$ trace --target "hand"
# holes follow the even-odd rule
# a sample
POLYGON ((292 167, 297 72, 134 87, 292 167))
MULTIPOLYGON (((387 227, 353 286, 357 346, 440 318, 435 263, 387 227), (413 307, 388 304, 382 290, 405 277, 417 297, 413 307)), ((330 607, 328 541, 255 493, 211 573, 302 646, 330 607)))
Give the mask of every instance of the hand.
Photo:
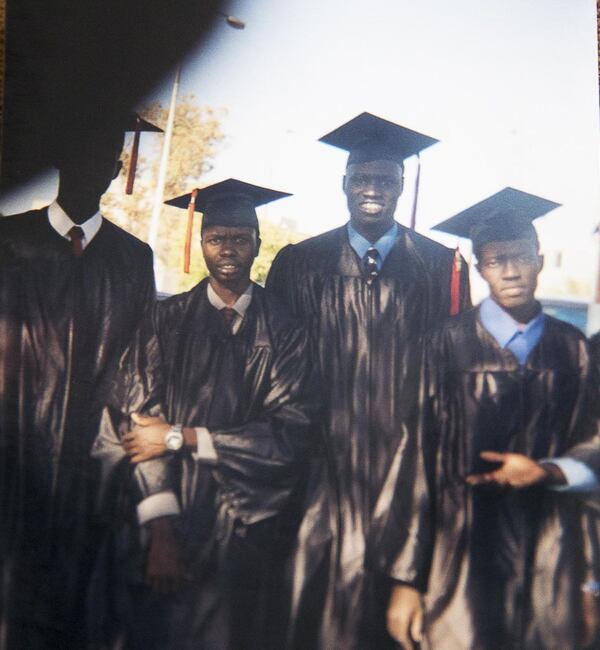
POLYGON ((550 477, 550 473, 541 465, 524 455, 515 453, 502 453, 490 451, 483 451, 479 456, 486 461, 502 463, 501 467, 491 472, 475 475, 466 476, 466 482, 470 485, 493 484, 506 487, 523 488, 546 482, 550 477))
POLYGON ((134 429, 123 436, 122 443, 124 449, 132 463, 137 463, 163 455, 167 452, 167 448, 165 444, 165 436, 171 427, 163 418, 146 416, 136 413, 132 413, 132 419, 135 424, 134 429))
POLYGON ((586 592, 582 592, 582 596, 583 600, 582 604, 583 624, 582 647, 586 648, 590 647, 596 638, 596 634, 598 630, 598 600, 592 593, 586 592))
POLYGON ((393 639, 402 645, 405 650, 414 650, 417 643, 421 643, 423 620, 423 607, 421 594, 415 589, 406 585, 395 585, 392 590, 387 612, 387 631, 393 639))
POLYGON ((160 594, 169 594, 180 588, 183 577, 183 569, 180 557, 180 548, 175 532, 174 522, 172 518, 164 517, 149 521, 150 535, 150 541, 146 563, 146 580, 152 589, 160 594))

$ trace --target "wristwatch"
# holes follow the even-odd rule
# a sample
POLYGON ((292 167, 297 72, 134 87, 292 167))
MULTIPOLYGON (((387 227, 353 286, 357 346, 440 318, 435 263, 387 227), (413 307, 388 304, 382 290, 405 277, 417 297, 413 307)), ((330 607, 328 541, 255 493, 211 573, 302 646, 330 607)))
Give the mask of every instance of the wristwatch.
POLYGON ((180 450, 183 445, 184 440, 183 435, 183 424, 175 424, 166 432, 164 442, 167 449, 171 451, 176 451, 180 450))

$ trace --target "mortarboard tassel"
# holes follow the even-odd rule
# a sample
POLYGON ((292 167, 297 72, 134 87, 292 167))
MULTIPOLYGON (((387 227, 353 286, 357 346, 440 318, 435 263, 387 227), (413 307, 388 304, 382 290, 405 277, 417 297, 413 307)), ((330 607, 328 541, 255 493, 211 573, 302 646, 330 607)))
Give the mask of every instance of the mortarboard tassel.
POLYGON ((416 226, 416 219, 418 198, 420 181, 421 165, 420 156, 421 155, 417 154, 417 172, 415 182, 415 187, 411 218, 410 228, 414 230, 416 226))
POLYGON ((186 235, 184 253, 184 273, 189 274, 190 270, 191 243, 196 197, 198 189, 194 189, 190 196, 190 201, 188 207, 188 217, 186 235))
POLYGON ((460 284, 462 265, 462 260, 458 245, 455 250, 452 264, 452 268, 450 288, 450 315, 452 316, 458 314, 460 309, 460 284))
POLYGON ((139 116, 136 116, 135 124, 134 137, 131 154, 126 186, 126 194, 130 196, 133 192, 133 188, 137 165, 139 147, 140 137, 140 120, 139 116))

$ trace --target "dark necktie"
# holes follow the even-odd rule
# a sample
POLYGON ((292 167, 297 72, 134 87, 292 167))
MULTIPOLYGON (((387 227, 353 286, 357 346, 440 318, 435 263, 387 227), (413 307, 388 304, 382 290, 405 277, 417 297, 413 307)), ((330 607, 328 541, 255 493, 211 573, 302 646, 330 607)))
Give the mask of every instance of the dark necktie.
POLYGON ((83 252, 83 241, 84 234, 83 229, 79 226, 74 226, 67 232, 71 240, 73 253, 76 257, 80 257, 83 252))
POLYGON ((226 330, 228 334, 233 334, 233 323, 236 315, 236 311, 230 307, 225 307, 220 310, 221 316, 226 330))
POLYGON ((363 259, 363 263, 367 278, 367 281, 370 285, 378 275, 378 264, 379 254, 376 248, 370 247, 365 255, 363 259))

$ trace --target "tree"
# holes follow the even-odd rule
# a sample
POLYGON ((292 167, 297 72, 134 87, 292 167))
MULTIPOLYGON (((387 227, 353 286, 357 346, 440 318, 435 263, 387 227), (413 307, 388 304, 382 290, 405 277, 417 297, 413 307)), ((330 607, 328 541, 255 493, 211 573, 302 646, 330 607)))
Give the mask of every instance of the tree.
MULTIPOLYGON (((205 185, 202 176, 212 169, 212 161, 224 136, 220 127, 220 119, 226 111, 196 106, 193 95, 188 95, 177 103, 167 176, 164 194, 166 200, 189 192, 194 188, 205 185)), ((127 196, 124 192, 125 179, 130 160, 130 147, 126 146, 122 159, 124 164, 120 182, 115 182, 103 199, 102 210, 107 217, 141 239, 147 241, 163 136, 144 133, 143 138, 154 138, 155 155, 150 162, 146 157, 139 157, 133 195, 127 196)), ((184 242, 187 225, 186 211, 163 204, 157 246, 154 252, 161 268, 160 288, 168 294, 188 290, 208 274, 200 250, 200 215, 196 212, 193 227, 190 274, 183 273, 184 242)), ((253 267, 252 278, 263 284, 277 250, 289 243, 294 243, 304 238, 302 234, 263 219, 261 223, 262 247, 253 267)), ((153 104, 141 112, 142 117, 165 129, 168 111, 159 104, 153 104)))

